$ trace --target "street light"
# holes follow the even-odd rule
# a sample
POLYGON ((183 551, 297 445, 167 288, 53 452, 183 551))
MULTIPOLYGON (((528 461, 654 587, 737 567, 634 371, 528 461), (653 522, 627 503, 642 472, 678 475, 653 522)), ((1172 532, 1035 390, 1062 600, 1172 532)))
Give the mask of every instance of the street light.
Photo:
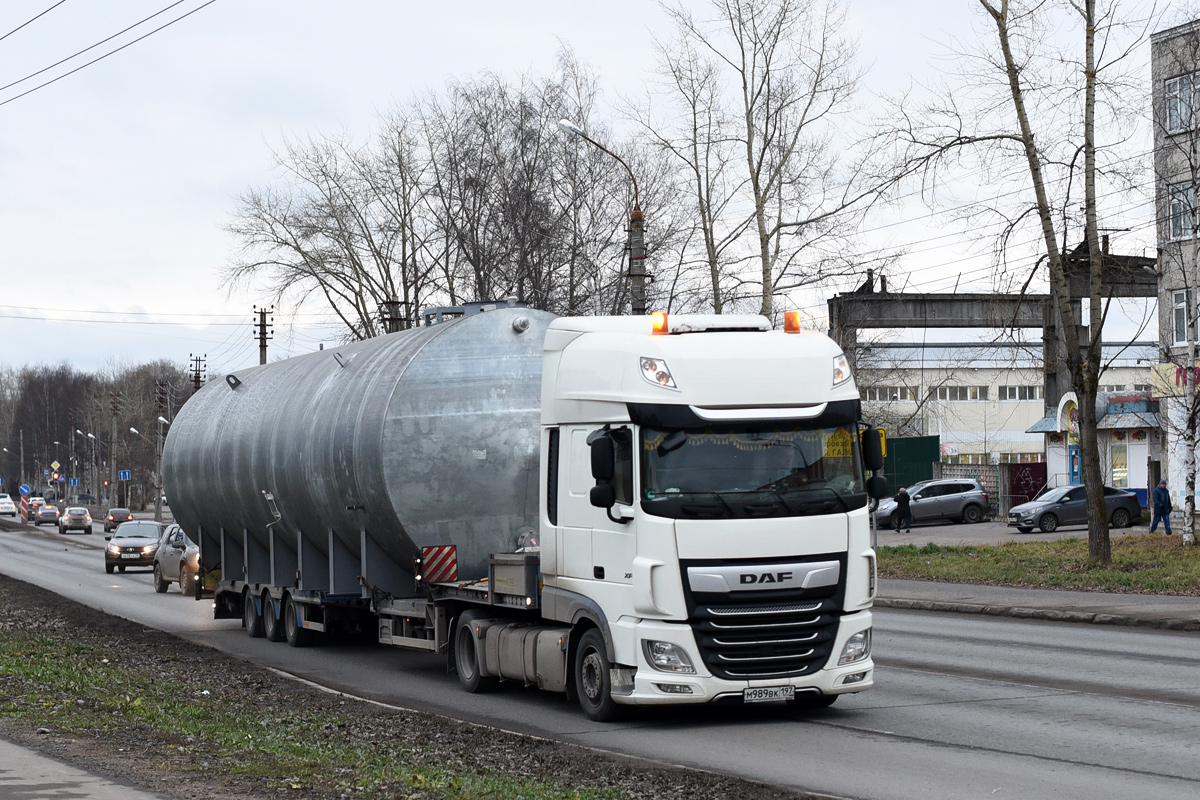
MULTIPOLYGON (((162 493, 161 470, 162 442, 161 427, 160 423, 159 433, 154 442, 155 448, 155 470, 154 474, 155 502, 155 521, 162 522, 162 493)), ((134 427, 130 427, 130 431, 149 443, 149 439, 143 435, 134 427)), ((167 422, 160 415, 158 419, 161 424, 167 422)))
POLYGON ((565 130, 579 137, 615 159, 626 169, 632 182, 634 195, 634 206, 630 216, 629 233, 630 266, 629 273, 631 284, 631 311, 633 315, 642 315, 646 314, 645 297, 645 260, 644 217, 639 205, 639 196, 637 183, 633 172, 626 162, 614 153, 588 136, 579 126, 567 119, 560 119, 559 126, 565 130))

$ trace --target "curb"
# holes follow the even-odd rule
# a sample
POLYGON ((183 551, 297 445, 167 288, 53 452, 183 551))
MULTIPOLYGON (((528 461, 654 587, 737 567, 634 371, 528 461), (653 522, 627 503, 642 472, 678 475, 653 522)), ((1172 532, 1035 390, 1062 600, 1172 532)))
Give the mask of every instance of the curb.
POLYGON ((1114 625, 1180 631, 1200 631, 1200 619, 1178 618, 1146 618, 1100 613, 1009 606, 876 597, 873 605, 886 608, 969 614, 979 614, 1051 621, 1114 625))

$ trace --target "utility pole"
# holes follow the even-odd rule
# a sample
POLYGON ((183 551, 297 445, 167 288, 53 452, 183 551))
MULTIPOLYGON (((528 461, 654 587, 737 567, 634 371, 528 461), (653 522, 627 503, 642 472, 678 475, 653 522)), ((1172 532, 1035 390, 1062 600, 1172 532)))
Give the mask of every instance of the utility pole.
POLYGON ((640 208, 637 182, 632 170, 625 161, 614 153, 586 135, 582 128, 567 119, 562 119, 558 122, 560 127, 578 136, 616 160, 625 168, 632 182, 634 197, 634 206, 630 216, 628 246, 630 261, 628 277, 631 285, 631 314, 640 316, 646 314, 645 297, 645 287, 646 279, 645 264, 644 215, 640 208))
POLYGON ((381 320, 386 333, 394 333, 408 327, 407 322, 407 314, 401 315, 401 306, 407 307, 407 303, 403 303, 394 296, 382 302, 380 310, 381 320))
POLYGON ((190 353, 189 357, 192 365, 191 369, 194 392, 198 392, 203 384, 203 379, 202 375, 204 363, 201 356, 196 356, 190 353))
POLYGON ((24 446, 23 429, 20 429, 20 485, 25 485, 26 483, 24 446))
POLYGON ((267 317, 268 313, 273 313, 274 308, 272 305, 269 309, 253 306, 254 312, 258 315, 257 332, 256 336, 259 342, 260 360, 260 365, 265 365, 267 362, 267 341, 273 337, 269 333, 273 335, 273 326, 268 333, 268 320, 267 317))
POLYGON ((112 493, 116 491, 116 461, 117 421, 120 408, 120 396, 118 391, 114 391, 112 397, 112 430, 109 449, 109 459, 110 473, 109 488, 110 498, 112 497, 112 493))

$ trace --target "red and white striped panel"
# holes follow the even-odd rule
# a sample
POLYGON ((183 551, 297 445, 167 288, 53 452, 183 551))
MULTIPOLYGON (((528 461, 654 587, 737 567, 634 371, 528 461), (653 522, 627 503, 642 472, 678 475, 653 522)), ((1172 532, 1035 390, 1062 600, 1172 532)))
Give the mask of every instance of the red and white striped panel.
POLYGON ((458 580, 456 545, 444 545, 440 546, 422 547, 422 556, 424 564, 424 582, 429 583, 449 581, 454 581, 458 580))

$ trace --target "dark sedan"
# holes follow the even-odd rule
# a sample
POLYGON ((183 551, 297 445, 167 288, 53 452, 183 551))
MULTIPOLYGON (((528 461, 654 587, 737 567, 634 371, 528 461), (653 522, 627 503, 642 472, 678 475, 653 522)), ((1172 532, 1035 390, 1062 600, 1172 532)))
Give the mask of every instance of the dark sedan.
POLYGON ((34 526, 39 526, 43 524, 49 524, 58 525, 61 512, 56 505, 47 504, 38 507, 33 517, 34 526))
POLYGON ((106 572, 111 573, 117 568, 123 573, 128 566, 152 566, 164 528, 163 524, 150 520, 136 520, 120 524, 113 535, 104 537, 109 541, 105 551, 105 564, 106 572))
MULTIPOLYGON (((1030 533, 1036 527, 1047 533, 1052 532, 1065 525, 1086 525, 1088 521, 1086 490, 1084 486, 1066 486, 1051 489, 1033 501, 1015 506, 1009 511, 1007 524, 1022 533, 1030 533)), ((1107 514, 1113 528, 1129 527, 1140 519, 1142 511, 1139 500, 1134 493, 1112 487, 1104 486, 1104 491, 1107 514)))
POLYGON ((116 507, 117 508, 110 508, 104 519, 104 530, 106 533, 115 530, 119 525, 132 519, 132 514, 129 509, 116 507))

